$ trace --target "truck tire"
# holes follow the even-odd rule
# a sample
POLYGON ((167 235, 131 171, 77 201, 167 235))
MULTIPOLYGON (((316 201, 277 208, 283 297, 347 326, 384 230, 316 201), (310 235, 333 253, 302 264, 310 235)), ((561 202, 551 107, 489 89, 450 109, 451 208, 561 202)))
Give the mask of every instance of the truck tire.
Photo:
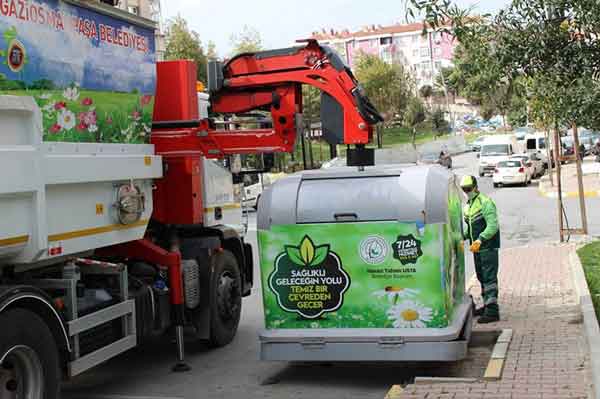
POLYGON ((60 386, 61 378, 57 345, 50 330, 43 320, 33 312, 23 309, 11 309, 0 315, 0 358, 2 362, 0 370, 0 397, 6 397, 11 391, 16 393, 16 397, 31 399, 58 399, 60 395, 60 386))
POLYGON ((229 251, 226 250, 215 255, 215 265, 211 287, 211 293, 210 302, 211 314, 210 337, 209 344, 214 347, 220 347, 229 344, 235 336, 240 320, 242 303, 242 299, 241 286, 242 288, 240 269, 235 256, 229 251))

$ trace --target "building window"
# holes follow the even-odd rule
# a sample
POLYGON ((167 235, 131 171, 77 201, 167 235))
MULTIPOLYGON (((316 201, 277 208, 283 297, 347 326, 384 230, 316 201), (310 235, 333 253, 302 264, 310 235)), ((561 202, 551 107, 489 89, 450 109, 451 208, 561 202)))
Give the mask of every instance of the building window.
POLYGON ((441 61, 436 61, 435 64, 435 68, 436 70, 440 70, 442 66, 442 65, 441 61))
POLYGON ((128 11, 133 14, 138 15, 139 15, 139 8, 136 6, 128 6, 128 11))
POLYGON ((420 53, 421 57, 429 57, 430 55, 430 51, 429 47, 423 47, 420 49, 420 53))
POLYGON ((412 52, 413 57, 418 57, 419 53, 419 50, 417 49, 413 49, 413 54, 412 52))
POLYGON ((391 45, 392 43, 392 37, 382 37, 384 38, 380 38, 380 45, 391 45))
POLYGON ((413 43, 418 43, 420 35, 421 34, 416 34, 418 35, 413 35, 412 38, 413 43))
POLYGON ((442 54, 442 49, 440 47, 436 47, 434 50, 434 54, 436 57, 440 57, 442 54))

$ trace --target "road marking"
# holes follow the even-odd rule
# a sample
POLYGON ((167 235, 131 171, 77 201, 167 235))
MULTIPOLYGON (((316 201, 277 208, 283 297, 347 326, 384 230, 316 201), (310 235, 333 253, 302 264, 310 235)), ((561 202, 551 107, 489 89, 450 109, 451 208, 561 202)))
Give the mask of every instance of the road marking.
POLYGON ((401 399, 403 395, 402 394, 404 390, 403 389, 400 385, 393 385, 386 395, 384 399, 401 399))

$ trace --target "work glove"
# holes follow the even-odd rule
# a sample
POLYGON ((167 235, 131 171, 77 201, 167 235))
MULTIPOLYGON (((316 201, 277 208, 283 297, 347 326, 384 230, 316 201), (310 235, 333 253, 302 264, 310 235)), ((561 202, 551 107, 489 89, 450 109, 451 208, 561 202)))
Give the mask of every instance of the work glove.
POLYGON ((471 252, 476 253, 478 253, 480 250, 481 244, 482 244, 480 240, 477 240, 473 242, 470 247, 471 252))

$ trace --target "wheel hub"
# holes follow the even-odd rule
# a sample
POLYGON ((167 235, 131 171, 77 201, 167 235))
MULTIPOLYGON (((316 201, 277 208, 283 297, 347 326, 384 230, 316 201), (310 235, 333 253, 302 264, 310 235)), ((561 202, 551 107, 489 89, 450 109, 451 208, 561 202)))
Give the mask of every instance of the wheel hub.
POLYGON ((236 281, 229 273, 224 273, 220 276, 217 291, 217 303, 219 314, 223 320, 231 320, 238 311, 239 292, 236 281))
POLYGON ((18 345, 9 349, 0 359, 0 391, 0 399, 43 399, 44 386, 43 369, 41 362, 36 352, 28 346, 18 345))

